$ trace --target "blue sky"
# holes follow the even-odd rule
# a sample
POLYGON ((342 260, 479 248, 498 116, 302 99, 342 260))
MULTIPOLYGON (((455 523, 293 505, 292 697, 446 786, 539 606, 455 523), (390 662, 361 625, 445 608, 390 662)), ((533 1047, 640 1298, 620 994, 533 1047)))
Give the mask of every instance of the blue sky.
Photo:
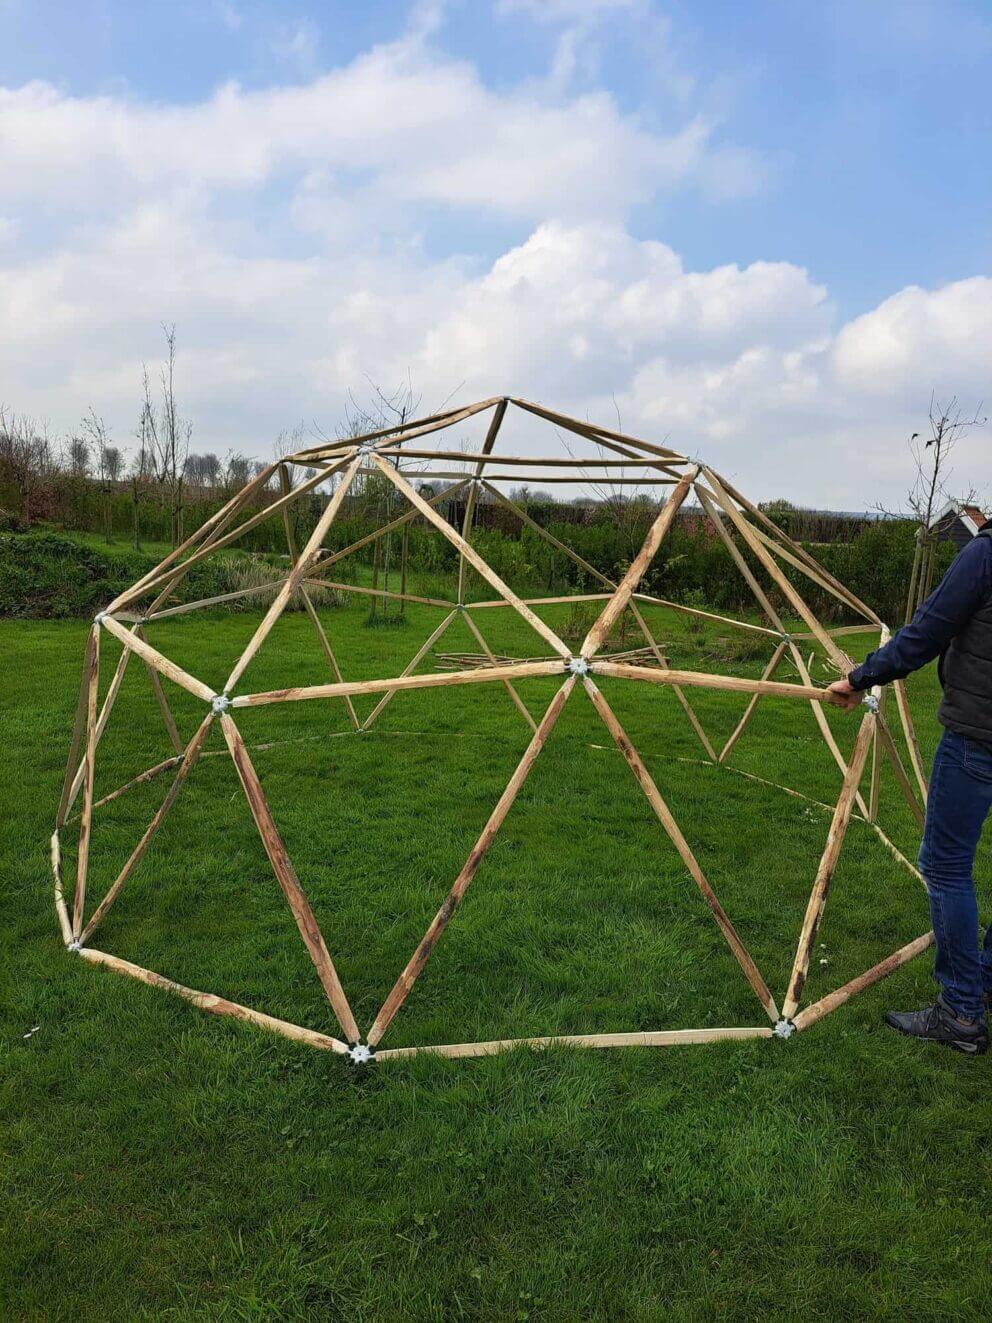
MULTIPOLYGON (((992 238, 989 72, 992 65, 992 9, 976 0, 654 3, 644 0, 511 0, 376 4, 0 0, 0 165, 18 184, 0 200, 0 294, 17 317, 34 291, 67 310, 30 333, 32 359, 12 349, 0 389, 9 406, 28 408, 66 427, 92 403, 124 430, 129 373, 155 351, 158 322, 175 317, 190 358, 190 385, 204 447, 222 448, 239 435, 257 452, 307 411, 328 421, 356 376, 390 377, 411 364, 428 391, 475 385, 528 390, 587 413, 617 396, 630 424, 664 432, 750 473, 745 454, 759 435, 781 447, 784 483, 796 497, 814 499, 811 457, 824 442, 864 457, 865 437, 886 430, 867 460, 871 484, 899 483, 894 442, 936 389, 977 399, 987 392, 976 344, 986 347, 992 238), (277 305, 286 333, 308 330, 309 372, 294 349, 265 340, 277 305), (562 264, 583 262, 582 297, 570 313, 562 264), (522 316, 536 328, 515 359, 502 344, 522 316), (513 381, 489 383, 475 361, 485 348, 513 381), (62 341, 70 324, 104 337, 91 347, 62 341), (34 353, 48 348, 55 381, 39 374, 34 353), (537 295, 558 299, 559 315, 546 318, 537 295), (404 94, 391 106, 394 69, 404 94), (348 98, 362 102, 352 129, 348 98)), ((857 503, 857 482, 835 480, 834 499, 857 503)))

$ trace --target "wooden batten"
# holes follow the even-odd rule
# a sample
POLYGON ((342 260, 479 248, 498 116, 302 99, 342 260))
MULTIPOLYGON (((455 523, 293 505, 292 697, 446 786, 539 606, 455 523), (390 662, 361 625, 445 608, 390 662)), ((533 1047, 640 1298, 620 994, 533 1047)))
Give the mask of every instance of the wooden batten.
POLYGON ((682 1046, 773 1037, 773 1030, 768 1026, 739 1027, 567 1035, 498 1040, 483 1042, 386 1049, 376 1052, 375 1061, 406 1058, 421 1054, 430 1054, 450 1058, 467 1058, 488 1056, 519 1048, 544 1049, 562 1047, 589 1049, 604 1049, 626 1047, 655 1047, 682 1046))
POLYGON ((436 944, 461 901, 558 719, 575 685, 575 676, 569 676, 549 706, 525 752, 444 902, 377 1015, 368 1037, 369 1046, 377 1044, 402 1005, 427 962, 436 944))
POLYGON ((184 753, 173 782, 161 805, 118 876, 113 883, 79 936, 79 941, 84 945, 102 921, 150 845, 159 828, 171 809, 186 778, 196 762, 213 720, 213 713, 209 711, 184 753))
POLYGON ((83 948, 78 953, 81 958, 90 963, 99 965, 175 995, 209 1013, 230 1017, 277 1034, 290 1040, 339 1054, 347 1053, 348 1045, 335 1038, 288 1022, 211 994, 191 989, 152 971, 94 948, 83 948))
POLYGON ((659 684, 704 688, 733 692, 764 695, 830 704, 837 703, 829 691, 808 685, 672 669, 666 671, 623 663, 594 660, 589 664, 594 674, 620 679, 627 679, 659 684))
MULTIPOLYGON (((760 693, 755 693, 751 698, 740 720, 719 754, 718 761, 724 763, 746 727, 761 696, 760 693)), ((787 649, 784 641, 777 646, 765 668, 760 679, 764 682, 771 679, 787 649)))
POLYGON ((934 944, 934 935, 931 931, 900 948, 882 961, 836 990, 796 1014, 794 1020, 796 1029, 806 1029, 862 991, 883 979, 934 944))
POLYGON ((749 952, 717 898, 669 808, 659 791, 645 764, 598 687, 587 677, 584 682, 586 691, 671 841, 713 914, 719 927, 753 990, 773 1023, 778 1020, 778 1008, 768 987, 749 952))
POLYGON ((99 675, 99 625, 94 624, 90 631, 92 645, 88 652, 87 688, 86 747, 83 798, 77 857, 76 884, 75 888, 72 921, 73 934, 77 936, 81 930, 85 899, 89 849, 92 825, 95 763, 97 740, 97 718, 99 675))
MULTIPOLYGON (((399 682, 390 685, 382 691, 383 696, 370 713, 362 728, 367 731, 372 726, 399 688, 418 687, 405 683, 412 678, 413 672, 436 642, 442 637, 458 613, 453 609, 440 623, 412 657, 399 678, 399 682)), ((362 692, 380 692, 380 690, 364 691, 362 692)))
POLYGON ((374 460, 379 469, 416 508, 463 554, 466 561, 504 597, 545 641, 563 658, 567 658, 572 651, 545 622, 533 613, 502 579, 488 565, 460 535, 387 463, 375 455, 374 460))
POLYGON ((627 606, 670 528, 690 489, 699 469, 693 468, 680 479, 650 529, 643 545, 621 581, 614 596, 609 600, 600 616, 590 629, 580 649, 581 655, 588 658, 594 656, 608 637, 616 621, 627 606))
POLYGON ((354 1043, 359 1041, 360 1033, 327 947, 275 824, 267 800, 237 726, 226 712, 220 717, 222 730, 244 792, 274 873, 285 896, 337 1020, 348 1041, 354 1043))
POLYGON ((809 900, 783 1008, 783 1017, 790 1021, 797 1011, 807 975, 811 953, 851 814, 856 791, 864 769, 876 719, 873 713, 868 712, 862 720, 849 765, 833 816, 825 846, 809 900))

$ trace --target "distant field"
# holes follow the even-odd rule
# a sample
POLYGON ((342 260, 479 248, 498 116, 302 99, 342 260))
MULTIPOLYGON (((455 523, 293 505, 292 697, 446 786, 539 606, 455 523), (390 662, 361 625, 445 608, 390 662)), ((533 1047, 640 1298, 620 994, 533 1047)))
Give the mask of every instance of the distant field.
MULTIPOLYGON (((4 953, 0 1285, 9 1318, 823 1318, 980 1318, 992 1290, 988 1209, 992 1138, 989 1065, 919 1048, 882 1029, 882 1007, 920 1003, 932 992, 927 956, 795 1039, 657 1050, 517 1052, 481 1061, 386 1061, 362 1074, 335 1058, 202 1013, 162 993, 82 964, 58 940, 47 854, 82 660, 86 623, 0 622, 4 953)), ((382 1046, 612 1030, 762 1023, 763 1014, 697 892, 584 694, 576 692, 486 861, 382 1046)), ((361 1026, 367 1026, 456 876, 530 734, 502 688, 488 685, 396 696, 370 734, 351 735, 341 702, 299 703, 238 714, 248 745, 292 741, 251 755, 361 1026)), ((332 1033, 335 1025, 225 756, 204 759, 93 944, 189 984, 332 1033)), ((776 995, 781 999, 829 816, 819 807, 711 765, 671 693, 657 686, 602 684, 776 995)), ((805 999, 814 1000, 930 926, 923 891, 860 822, 852 823, 828 905, 805 999)), ((806 705, 764 699, 729 764, 830 802, 840 780, 806 705)), ((431 608, 409 607, 407 626, 367 629, 365 602, 322 614, 346 678, 396 675, 441 615, 431 608)), ((97 756, 98 797, 169 754, 143 668, 133 663, 97 756)), ((159 622, 151 641, 218 688, 259 619, 249 613, 159 622)), ((92 905, 117 873, 167 789, 164 778, 125 795, 97 816, 90 867, 92 905)), ((285 616, 246 675, 242 690, 326 681, 328 674, 306 616, 285 616)), ((720 628, 694 633, 681 618, 654 612, 650 621, 677 665, 758 675, 766 655, 731 660, 720 628)), ((540 650, 528 628, 503 610, 479 613, 494 650, 523 656, 540 650)), ((690 698, 715 743, 733 730, 744 700, 700 690, 690 698)), ((917 832, 886 769, 881 820, 900 849, 915 858, 917 832)), ((938 735, 932 670, 910 686, 927 759, 938 735)), ((187 738, 203 706, 170 686, 169 699, 187 738)), ((557 685, 536 679, 519 690, 537 717, 557 685)), ((829 713, 842 747, 850 749, 856 719, 829 713)), ((479 650, 459 622, 439 648, 479 650)), ((73 877, 73 833, 66 831, 66 875, 73 877)), ((104 684, 117 654, 104 638, 104 684)))

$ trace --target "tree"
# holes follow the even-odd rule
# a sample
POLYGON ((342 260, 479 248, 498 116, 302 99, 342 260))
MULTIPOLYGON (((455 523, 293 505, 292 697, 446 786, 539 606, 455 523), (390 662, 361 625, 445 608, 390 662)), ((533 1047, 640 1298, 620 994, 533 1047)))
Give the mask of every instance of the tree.
POLYGON ((9 483, 18 493, 21 504, 21 517, 29 526, 34 516, 37 499, 44 488, 56 474, 58 466, 46 428, 37 426, 33 420, 6 410, 0 404, 0 480, 9 483))
POLYGON ((90 447, 87 440, 84 436, 74 435, 69 438, 68 445, 68 465, 70 474, 76 478, 83 478, 89 475, 91 464, 90 447))
POLYGON ((186 470, 193 424, 180 416, 176 401, 175 384, 176 333, 174 324, 170 326, 163 325, 167 350, 166 362, 160 372, 162 402, 158 410, 152 403, 147 370, 143 367, 144 400, 143 405, 143 425, 148 437, 152 471, 162 494, 163 504, 168 503, 170 514, 170 530, 173 548, 183 540, 184 509, 186 470))
POLYGON ((103 418, 97 415, 92 405, 80 424, 82 438, 76 438, 95 458, 97 480, 100 486, 102 522, 105 540, 108 544, 112 544, 112 497, 113 485, 119 476, 121 465, 121 451, 110 444, 108 428, 103 418))
MULTIPOLYGON (((940 404, 932 392, 928 415, 929 437, 924 441, 919 433, 913 433, 908 443, 915 469, 915 477, 907 495, 908 503, 916 524, 916 549, 907 600, 906 621, 930 593, 934 574, 937 539, 933 524, 938 505, 948 499, 947 483, 952 473, 948 462, 957 442, 972 428, 985 423, 987 419, 981 416, 981 404, 970 414, 965 416, 956 397, 952 396, 946 404, 940 404)), ((964 500, 973 499, 973 489, 964 500)))

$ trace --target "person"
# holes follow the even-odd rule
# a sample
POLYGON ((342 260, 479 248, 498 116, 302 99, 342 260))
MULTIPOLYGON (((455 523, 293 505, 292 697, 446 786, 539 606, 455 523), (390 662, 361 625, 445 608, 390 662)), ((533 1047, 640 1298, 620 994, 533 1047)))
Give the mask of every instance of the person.
POLYGON ((885 1013, 885 1023, 902 1033, 976 1056, 988 1050, 987 1010, 992 1000, 992 926, 987 930, 980 949, 978 908, 972 868, 983 826, 992 804, 992 520, 988 520, 952 563, 942 581, 903 628, 847 675, 828 686, 835 703, 851 711, 860 703, 862 691, 905 677, 938 657, 938 675, 944 691, 937 716, 944 729, 933 763, 919 863, 927 888, 936 947, 935 974, 940 990, 936 1003, 921 1010, 885 1013))

